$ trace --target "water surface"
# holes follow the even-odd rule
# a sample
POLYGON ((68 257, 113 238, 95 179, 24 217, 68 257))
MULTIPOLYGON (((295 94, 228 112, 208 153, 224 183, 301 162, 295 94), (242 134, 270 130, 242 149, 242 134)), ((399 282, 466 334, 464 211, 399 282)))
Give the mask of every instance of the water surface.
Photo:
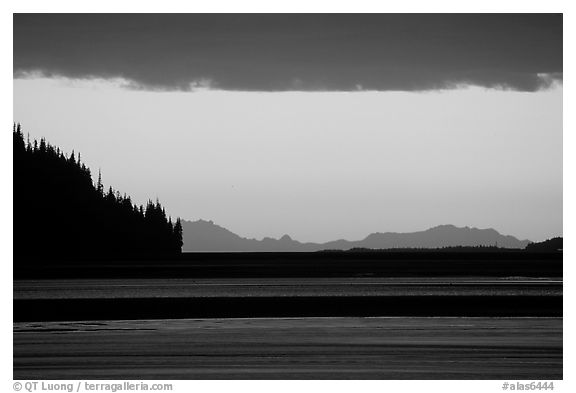
POLYGON ((214 279, 84 279, 18 280, 14 281, 14 299, 63 299, 98 298, 209 297, 243 297, 258 296, 263 297, 292 296, 562 296, 562 278, 539 278, 512 277, 504 278, 482 277, 452 277, 430 278, 421 278, 270 278, 214 279))
POLYGON ((372 318, 270 318, 52 322, 14 323, 14 379, 335 379, 562 379, 562 318, 405 318, 376 317, 372 318))

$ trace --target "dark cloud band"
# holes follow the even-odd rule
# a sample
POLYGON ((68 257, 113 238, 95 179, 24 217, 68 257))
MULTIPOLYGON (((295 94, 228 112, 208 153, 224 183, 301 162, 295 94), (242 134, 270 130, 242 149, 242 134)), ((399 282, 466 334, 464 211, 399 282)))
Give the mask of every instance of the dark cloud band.
POLYGON ((14 19, 14 76, 21 77, 31 72, 76 78, 125 78, 135 88, 166 90, 188 90, 200 87, 253 91, 277 91, 430 90, 464 84, 528 91, 539 90, 562 78, 562 14, 235 14, 15 14, 14 19))

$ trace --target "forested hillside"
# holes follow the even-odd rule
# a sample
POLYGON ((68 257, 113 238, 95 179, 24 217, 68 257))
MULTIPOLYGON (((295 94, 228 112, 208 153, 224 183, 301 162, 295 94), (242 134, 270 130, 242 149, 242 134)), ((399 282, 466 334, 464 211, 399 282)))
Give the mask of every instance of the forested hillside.
POLYGON ((68 155, 43 140, 30 142, 18 124, 13 130, 14 172, 14 250, 15 262, 37 264, 47 260, 62 259, 72 259, 83 260, 99 258, 143 258, 180 254, 182 243, 182 228, 179 218, 174 224, 159 202, 148 201, 146 206, 134 204, 128 196, 112 189, 104 190, 100 174, 94 183, 90 170, 81 161, 81 157, 72 152, 68 155))

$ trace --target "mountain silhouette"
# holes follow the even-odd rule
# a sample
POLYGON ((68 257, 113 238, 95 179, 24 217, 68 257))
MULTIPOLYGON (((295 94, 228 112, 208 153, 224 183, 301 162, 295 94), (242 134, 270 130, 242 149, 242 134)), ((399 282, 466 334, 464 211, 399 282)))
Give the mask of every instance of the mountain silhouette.
POLYGON ((529 244, 526 248, 527 251, 538 252, 563 251, 563 237, 554 237, 556 238, 549 239, 542 242, 534 243, 529 244))
POLYGON ((348 250, 354 248, 383 249, 404 248, 427 248, 458 247, 495 246, 506 248, 522 249, 532 242, 528 240, 520 240, 512 236, 503 235, 493 229, 482 229, 466 227, 457 227, 453 225, 441 225, 422 231, 407 233, 388 232, 384 233, 372 233, 362 240, 355 241, 339 240, 322 243, 303 243, 293 239, 289 236, 285 235, 278 239, 267 237, 261 240, 244 238, 210 221, 203 220, 193 221, 183 220, 183 252, 310 252, 324 250, 348 250))

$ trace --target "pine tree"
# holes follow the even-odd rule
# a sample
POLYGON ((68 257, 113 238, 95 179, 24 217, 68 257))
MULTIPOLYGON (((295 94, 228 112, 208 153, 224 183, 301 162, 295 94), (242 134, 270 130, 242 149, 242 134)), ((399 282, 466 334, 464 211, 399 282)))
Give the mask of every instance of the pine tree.
POLYGON ((101 171, 100 168, 98 174, 97 187, 97 191, 99 195, 103 195, 103 187, 101 175, 101 171))
POLYGON ((183 245, 183 230, 180 218, 178 218, 174 226, 174 234, 177 250, 177 252, 180 252, 183 245))

